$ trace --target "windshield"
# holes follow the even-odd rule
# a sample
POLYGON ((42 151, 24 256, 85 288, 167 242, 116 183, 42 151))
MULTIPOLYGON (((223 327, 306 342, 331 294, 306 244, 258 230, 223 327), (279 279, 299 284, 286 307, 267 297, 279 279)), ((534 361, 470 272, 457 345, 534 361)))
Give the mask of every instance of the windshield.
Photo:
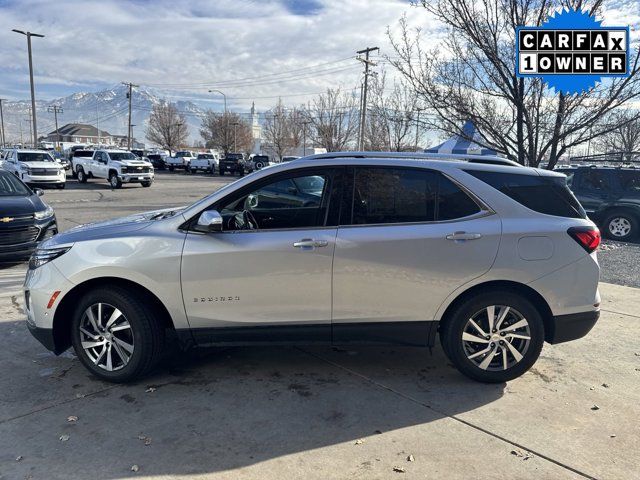
POLYGON ((138 159, 138 157, 132 153, 128 152, 109 152, 109 155, 112 161, 113 160, 117 161, 124 160, 134 160, 138 159))
POLYGON ((73 157, 92 157, 94 152, 95 151, 89 150, 76 150, 73 155, 75 156, 73 157))
POLYGON ((45 152, 18 152, 18 161, 23 162, 56 162, 53 158, 49 153, 45 152))
POLYGON ((19 180, 13 175, 5 172, 0 172, 0 196, 29 196, 33 193, 19 180))
POLYGON ((191 152, 177 152, 176 155, 176 157, 192 157, 191 152))
POLYGON ((197 156, 199 157, 197 158, 204 159, 212 159, 214 158, 212 154, 201 154, 197 156))

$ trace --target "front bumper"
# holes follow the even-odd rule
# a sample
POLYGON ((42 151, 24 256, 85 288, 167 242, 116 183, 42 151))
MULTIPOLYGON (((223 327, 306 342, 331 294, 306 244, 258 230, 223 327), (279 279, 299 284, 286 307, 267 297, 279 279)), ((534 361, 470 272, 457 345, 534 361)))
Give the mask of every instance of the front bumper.
POLYGON ((25 183, 30 184, 60 184, 66 182, 66 176, 63 171, 62 174, 54 176, 44 176, 23 174, 21 178, 25 183))
POLYGON ((30 332, 44 347, 53 352, 58 353, 56 350, 53 332, 53 329, 45 328, 38 327, 27 322, 27 326, 30 332))
POLYGON ((34 241, 19 244, 9 245, 0 245, 0 263, 13 263, 27 261, 40 242, 49 238, 58 233, 56 218, 54 217, 41 221, 37 221, 32 225, 40 229, 34 241))
POLYGON ((150 173, 143 173, 137 174, 134 173, 130 174, 121 174, 117 177, 124 183, 140 182, 153 181, 154 179, 154 174, 150 173))
POLYGON ((598 320, 600 315, 600 310, 586 312, 554 316, 552 322, 550 322, 550 331, 546 332, 546 340, 552 344, 560 343, 569 341, 584 337, 591 330, 598 320))

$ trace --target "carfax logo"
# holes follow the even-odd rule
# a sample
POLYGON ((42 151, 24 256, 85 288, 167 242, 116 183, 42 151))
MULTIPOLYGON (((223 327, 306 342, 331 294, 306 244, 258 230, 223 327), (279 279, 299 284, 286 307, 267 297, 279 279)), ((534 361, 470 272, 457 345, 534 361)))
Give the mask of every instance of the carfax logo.
POLYGON ((600 22, 586 12, 571 10, 564 10, 550 17, 541 27, 519 26, 516 31, 516 73, 518 77, 540 77, 551 87, 557 91, 568 94, 579 93, 595 86, 604 77, 624 77, 629 75, 629 27, 602 27, 600 22))

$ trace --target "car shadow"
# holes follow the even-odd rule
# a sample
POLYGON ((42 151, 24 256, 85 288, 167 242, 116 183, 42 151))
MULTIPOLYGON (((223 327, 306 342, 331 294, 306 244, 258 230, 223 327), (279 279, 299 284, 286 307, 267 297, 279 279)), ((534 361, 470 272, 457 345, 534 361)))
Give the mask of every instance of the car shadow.
POLYGON ((408 348, 356 347, 239 347, 173 352, 153 374, 140 382, 122 386, 103 382, 90 375, 70 352, 58 357, 46 352, 26 331, 24 321, 0 323, 0 341, 9 347, 0 351, 5 374, 0 379, 0 439, 1 456, 25 456, 21 462, 6 462, 8 479, 29 474, 37 478, 87 478, 99 470, 101 478, 123 478, 136 475, 129 467, 138 464, 146 476, 163 476, 205 474, 250 466, 298 453, 342 444, 353 445, 357 440, 435 422, 492 403, 502 396, 505 385, 484 385, 467 380, 450 366, 440 349, 408 348))

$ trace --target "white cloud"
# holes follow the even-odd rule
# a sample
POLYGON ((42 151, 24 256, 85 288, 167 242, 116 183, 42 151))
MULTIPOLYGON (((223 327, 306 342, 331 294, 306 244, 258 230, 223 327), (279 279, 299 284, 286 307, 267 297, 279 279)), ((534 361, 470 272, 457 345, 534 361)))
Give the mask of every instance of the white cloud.
MULTIPOLYGON (((297 4, 292 0, 268 1, 231 0, 124 1, 110 0, 73 1, 22 0, 0 4, 0 15, 6 28, 0 30, 0 91, 17 98, 28 97, 28 79, 25 38, 9 31, 15 28, 46 34, 44 39, 34 38, 33 45, 38 97, 49 98, 80 90, 92 90, 124 81, 142 84, 196 84, 233 81, 241 78, 265 76, 262 82, 241 88, 228 82, 223 89, 233 105, 246 106, 251 101, 231 99, 272 96, 321 91, 330 86, 355 87, 359 82, 361 67, 354 59, 318 68, 346 67, 344 71, 335 71, 329 75, 305 76, 302 71, 297 79, 280 83, 265 75, 307 67, 353 56, 356 50, 369 46, 379 46, 382 53, 392 53, 386 35, 387 26, 396 24, 402 13, 409 12, 409 21, 424 28, 434 27, 424 9, 412 7, 404 0, 307 0, 297 4), (291 12, 305 9, 309 4, 318 6, 312 15, 299 15, 291 12)), ((172 95, 196 98, 206 96, 207 86, 173 90, 172 95)), ((271 105, 276 99, 263 99, 256 102, 259 106, 271 105)), ((290 102, 307 101, 304 96, 290 98, 290 102)))

